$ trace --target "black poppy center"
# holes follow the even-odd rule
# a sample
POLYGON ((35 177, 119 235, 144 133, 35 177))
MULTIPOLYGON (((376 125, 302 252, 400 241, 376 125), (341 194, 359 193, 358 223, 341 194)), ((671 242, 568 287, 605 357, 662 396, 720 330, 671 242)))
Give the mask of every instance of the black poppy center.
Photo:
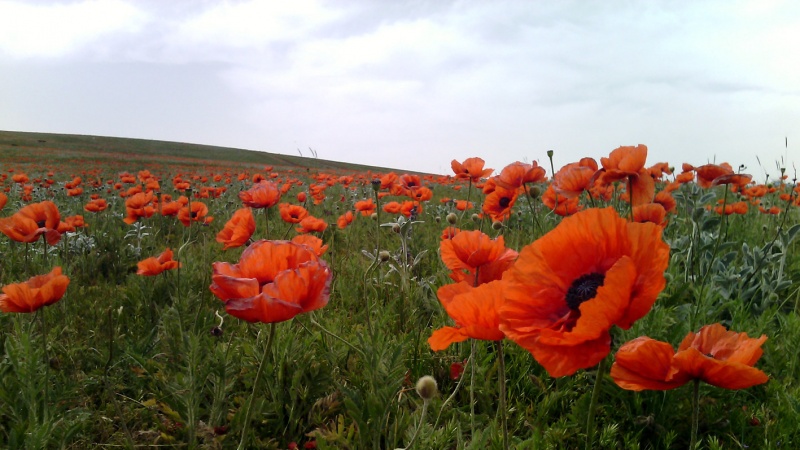
POLYGON ((576 310, 579 308, 580 304, 595 297, 597 292, 597 289, 603 285, 605 275, 600 273, 590 273, 583 275, 574 281, 568 290, 566 296, 566 303, 571 309, 576 310))
POLYGON ((193 219, 197 218, 198 214, 197 212, 193 211, 190 213, 190 217, 193 219))
POLYGON ((41 221, 37 221, 36 223, 39 228, 42 228, 46 226, 46 221, 44 220, 39 220, 41 221))
POLYGON ((511 201, 512 200, 508 197, 501 197, 499 201, 499 205, 503 208, 507 208, 511 201))

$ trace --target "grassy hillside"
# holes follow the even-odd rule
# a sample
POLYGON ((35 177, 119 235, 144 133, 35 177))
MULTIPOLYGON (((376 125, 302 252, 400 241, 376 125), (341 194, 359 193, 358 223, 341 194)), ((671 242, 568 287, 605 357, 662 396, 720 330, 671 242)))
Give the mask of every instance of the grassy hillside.
POLYGON ((256 166, 271 165, 277 168, 308 168, 322 171, 341 172, 387 172, 395 169, 295 156, 277 154, 243 149, 153 140, 97 136, 7 131, 0 131, 0 162, 21 161, 62 163, 83 159, 98 161, 110 160, 131 163, 151 163, 156 159, 166 162, 180 162, 191 165, 217 165, 256 166))

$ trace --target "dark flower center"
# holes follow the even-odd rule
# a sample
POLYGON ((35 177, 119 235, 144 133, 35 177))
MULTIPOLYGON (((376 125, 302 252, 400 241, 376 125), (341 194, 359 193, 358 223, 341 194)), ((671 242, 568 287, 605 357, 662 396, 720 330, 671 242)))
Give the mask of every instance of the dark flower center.
POLYGON ((37 221, 36 223, 39 228, 42 228, 46 226, 46 221, 44 220, 39 220, 41 221, 37 221))
POLYGON ((512 200, 508 197, 503 197, 499 199, 499 205, 503 208, 507 208, 511 201, 512 200))
POLYGON ((193 219, 197 218, 198 214, 197 212, 193 211, 190 213, 190 217, 193 219))
POLYGON ((569 307, 574 310, 578 310, 580 304, 595 297, 598 288, 602 286, 604 281, 605 275, 600 273, 589 273, 581 276, 572 283, 566 294, 566 302, 569 307))

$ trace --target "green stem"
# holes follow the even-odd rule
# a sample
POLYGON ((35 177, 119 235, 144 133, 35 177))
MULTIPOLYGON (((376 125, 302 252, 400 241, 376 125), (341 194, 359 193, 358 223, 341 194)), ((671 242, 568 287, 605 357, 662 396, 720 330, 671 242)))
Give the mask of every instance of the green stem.
POLYGON ((471 348, 470 355, 469 359, 473 361, 471 365, 470 388, 470 416, 471 436, 474 437, 475 429, 475 403, 474 388, 475 384, 476 370, 474 362, 476 350, 476 340, 471 338, 471 348))
POLYGON ((405 449, 406 450, 410 449, 415 441, 418 435, 426 416, 428 406, 430 402, 429 400, 423 400, 423 406, 421 414, 420 421, 408 445, 405 449))
POLYGON ((586 429, 587 434, 585 450, 590 450, 593 448, 595 429, 595 414, 601 388, 602 381, 607 370, 608 358, 604 358, 599 364, 597 372, 588 413, 586 429))
MULTIPOLYGON (((453 392, 442 404, 441 408, 433 427, 434 430, 437 429, 438 424, 445 407, 451 401, 452 401, 455 396, 460 389, 463 383, 464 377, 463 373, 460 377, 458 382, 453 392)), ((465 364, 470 365, 473 361, 470 356, 467 360, 465 364)))
POLYGON ((40 316, 42 347, 43 345, 44 363, 44 381, 43 414, 43 423, 47 422, 49 415, 48 413, 49 409, 49 357, 47 345, 47 329, 45 317, 46 313, 45 309, 42 307, 40 316))
POLYGON ((694 450, 696 446, 697 442, 697 434, 699 422, 699 386, 700 380, 696 378, 693 383, 692 404, 692 424, 689 449, 694 450))
POLYGON ((256 395, 261 377, 265 364, 266 359, 269 357, 271 346, 274 337, 276 325, 275 323, 271 323, 267 342, 265 346, 264 353, 260 362, 253 385, 253 389, 247 405, 240 442, 238 448, 240 450, 247 448, 247 434, 252 410, 252 406, 256 395))
POLYGON ((507 418, 506 393, 506 371, 504 357, 503 341, 501 340, 496 342, 497 348, 497 356, 499 363, 499 372, 498 376, 500 395, 499 403, 500 417, 503 435, 503 450, 509 450, 507 418))

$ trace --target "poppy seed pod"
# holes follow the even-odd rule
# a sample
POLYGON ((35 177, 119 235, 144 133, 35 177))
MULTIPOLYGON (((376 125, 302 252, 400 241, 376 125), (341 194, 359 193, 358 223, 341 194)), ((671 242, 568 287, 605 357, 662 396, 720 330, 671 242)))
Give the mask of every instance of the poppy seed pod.
POLYGON ((498 221, 494 221, 492 224, 492 229, 496 231, 500 230, 503 226, 502 222, 498 221))
POLYGON ((538 186, 531 186, 529 189, 529 196, 534 199, 538 198, 541 194, 541 188, 538 186))
POLYGON ((371 214, 371 219, 373 220, 377 220, 378 218, 378 213, 376 212, 371 214))
POLYGON ((454 225, 457 221, 458 218, 456 214, 454 213, 449 213, 446 217, 446 219, 449 224, 454 225))
POLYGON ((480 220, 480 216, 477 214, 472 214, 471 219, 475 222, 479 222, 480 220))
POLYGON ((391 256, 389 252, 390 251, 384 250, 382 251, 380 251, 378 255, 378 258, 380 262, 385 262, 389 260, 391 256))
POLYGON ((438 388, 436 380, 432 376, 426 375, 418 380, 416 384, 416 390, 419 396, 426 402, 432 399, 438 392, 438 388))

